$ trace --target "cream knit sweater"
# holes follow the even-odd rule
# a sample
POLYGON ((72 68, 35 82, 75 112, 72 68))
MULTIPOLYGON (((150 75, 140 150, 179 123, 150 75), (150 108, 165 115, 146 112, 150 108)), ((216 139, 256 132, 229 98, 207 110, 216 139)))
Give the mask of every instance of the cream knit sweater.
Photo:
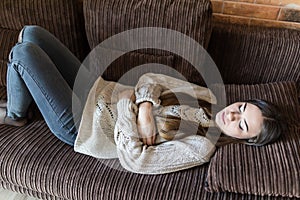
POLYGON ((200 108, 194 108, 184 105, 177 105, 164 107, 160 105, 160 96, 172 92, 178 92, 185 93, 197 99, 201 99, 211 103, 216 103, 216 97, 206 88, 164 75, 148 73, 141 76, 135 88, 123 85, 113 82, 106 81, 99 77, 90 91, 85 105, 79 130, 74 147, 75 151, 98 158, 118 158, 122 166, 126 169, 135 173, 152 174, 157 174, 168 173, 197 166, 209 161, 215 150, 215 146, 205 137, 189 133, 183 133, 179 130, 175 137, 172 141, 167 141, 157 135, 155 145, 151 146, 144 145, 139 138, 136 122, 138 111, 137 105, 144 101, 150 101, 154 104, 153 115, 166 115, 180 117, 183 119, 197 122, 205 127, 210 126, 210 122, 204 111, 200 108), (136 103, 126 99, 118 100, 117 96, 119 92, 127 89, 135 89, 136 103))

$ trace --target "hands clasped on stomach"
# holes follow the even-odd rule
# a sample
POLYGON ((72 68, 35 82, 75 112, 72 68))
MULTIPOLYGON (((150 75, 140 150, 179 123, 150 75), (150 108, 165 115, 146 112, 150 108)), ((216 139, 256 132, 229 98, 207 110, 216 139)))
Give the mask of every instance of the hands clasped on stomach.
MULTIPOLYGON (((141 141, 145 144, 148 145, 154 145, 156 137, 156 130, 154 118, 152 112, 152 103, 150 102, 143 102, 139 104, 139 110, 137 120, 137 127, 141 141)), ((119 99, 121 99, 126 98, 132 100, 134 103, 135 99, 134 90, 125 90, 125 91, 119 93, 119 99)))

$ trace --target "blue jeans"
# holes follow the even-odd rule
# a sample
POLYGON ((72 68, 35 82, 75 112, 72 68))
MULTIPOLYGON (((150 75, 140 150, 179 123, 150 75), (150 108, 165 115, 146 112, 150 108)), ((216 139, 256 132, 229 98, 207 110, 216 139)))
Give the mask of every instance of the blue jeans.
POLYGON ((8 116, 14 119, 25 117, 29 106, 34 99, 49 128, 59 139, 68 144, 73 146, 77 135, 76 125, 80 124, 80 120, 74 121, 72 111, 72 88, 81 63, 62 43, 46 30, 38 26, 25 26, 21 33, 19 41, 11 50, 8 66, 7 77, 7 112, 8 116))

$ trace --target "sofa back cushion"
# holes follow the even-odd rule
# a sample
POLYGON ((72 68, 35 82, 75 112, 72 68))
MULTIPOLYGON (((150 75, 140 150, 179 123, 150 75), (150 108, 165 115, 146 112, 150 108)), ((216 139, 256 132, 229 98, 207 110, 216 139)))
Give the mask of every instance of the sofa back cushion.
POLYGON ((84 23, 82 5, 82 0, 42 0, 44 1, 36 0, 27 1, 21 0, 2 0, 0 3, 0 13, 1 17, 0 26, 3 28, 14 30, 21 30, 24 25, 39 25, 45 28, 56 35, 61 41, 65 44, 79 57, 83 59, 87 52, 86 44, 86 40, 84 28, 84 23))
POLYGON ((214 23, 213 29, 209 46, 208 51, 218 67, 223 78, 224 83, 231 84, 251 84, 284 81, 296 81, 300 85, 300 31, 298 30, 285 29, 239 25, 227 23, 214 23))
MULTIPOLYGON (((145 1, 135 0, 84 0, 84 11, 86 32, 89 43, 91 49, 93 49, 100 43, 114 35, 131 29, 145 27, 160 27, 175 30, 187 35, 204 47, 207 48, 211 32, 211 19, 212 15, 211 4, 209 0, 168 0, 164 1, 158 0, 149 0, 145 1)), ((119 65, 109 65, 113 69, 108 71, 114 72, 118 71, 118 74, 123 74, 137 65, 144 62, 135 62, 137 52, 139 58, 143 58, 142 54, 146 55, 144 61, 150 62, 165 61, 162 63, 169 63, 170 56, 173 56, 172 67, 176 69, 180 73, 184 75, 187 79, 193 82, 201 82, 198 75, 195 74, 195 69, 181 58, 170 52, 163 51, 159 49, 142 49, 137 51, 133 54, 129 53, 126 54, 127 58, 119 59, 127 62, 115 62, 119 65), (148 59, 155 56, 159 56, 159 59, 148 59)), ((116 80, 119 78, 113 73, 107 73, 102 76, 116 80)), ((113 50, 125 51, 121 46, 113 50)), ((181 41, 173 41, 179 43, 181 41)))
POLYGON ((5 86, 6 84, 6 76, 7 68, 8 56, 11 49, 16 42, 18 37, 19 31, 4 29, 0 28, 0 45, 1 43, 0 52, 0 86, 5 86))
POLYGON ((79 59, 83 60, 89 51, 87 40, 85 35, 83 13, 81 0, 33 0, 29 1, 19 0, 0 0, 0 42, 1 46, 0 51, 0 66, 1 74, 0 85, 5 85, 6 81, 6 64, 8 60, 8 55, 11 48, 17 41, 18 34, 24 25, 38 25, 43 27, 48 30, 61 40, 79 59))

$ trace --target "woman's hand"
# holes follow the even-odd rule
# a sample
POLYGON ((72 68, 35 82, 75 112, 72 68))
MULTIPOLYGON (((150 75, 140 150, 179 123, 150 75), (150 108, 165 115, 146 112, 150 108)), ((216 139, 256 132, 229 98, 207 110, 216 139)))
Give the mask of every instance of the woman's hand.
POLYGON ((139 105, 139 109, 137 123, 138 132, 139 132, 142 142, 147 145, 154 145, 156 137, 156 130, 154 120, 152 113, 152 103, 148 102, 144 102, 139 105))

